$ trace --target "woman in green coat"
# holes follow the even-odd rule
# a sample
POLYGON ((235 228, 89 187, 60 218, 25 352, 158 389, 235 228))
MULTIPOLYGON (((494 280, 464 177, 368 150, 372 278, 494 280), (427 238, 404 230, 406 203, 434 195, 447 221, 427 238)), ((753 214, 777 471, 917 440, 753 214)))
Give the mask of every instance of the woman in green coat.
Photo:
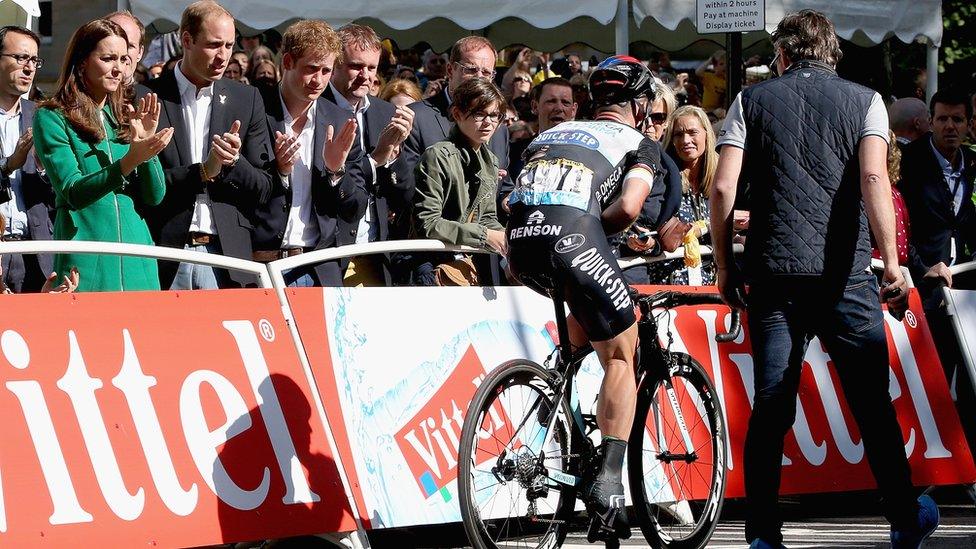
MULTIPOLYGON (((47 172, 55 192, 56 216, 54 230, 54 239, 153 244, 145 220, 136 212, 135 203, 153 206, 161 203, 165 190, 164 174, 156 155, 167 145, 173 133, 171 128, 156 132, 160 106, 153 93, 142 99, 136 108, 126 105, 124 99, 124 65, 129 62, 125 31, 115 23, 107 20, 93 20, 78 29, 70 41, 57 92, 36 111, 33 130, 36 152, 47 172)), ((84 254, 58 254, 55 259, 55 270, 60 273, 77 266, 82 275, 78 291, 160 290, 156 260, 145 258, 84 254)))

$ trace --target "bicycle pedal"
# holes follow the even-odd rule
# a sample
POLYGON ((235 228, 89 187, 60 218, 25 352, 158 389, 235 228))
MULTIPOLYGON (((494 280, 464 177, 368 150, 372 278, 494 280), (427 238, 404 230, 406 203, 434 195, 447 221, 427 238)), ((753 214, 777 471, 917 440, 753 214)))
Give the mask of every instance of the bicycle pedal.
POLYGON ((631 535, 626 513, 624 496, 614 496, 610 507, 605 513, 600 513, 595 510, 591 511, 591 520, 587 535, 589 543, 600 541, 610 542, 622 539, 629 539, 631 535))

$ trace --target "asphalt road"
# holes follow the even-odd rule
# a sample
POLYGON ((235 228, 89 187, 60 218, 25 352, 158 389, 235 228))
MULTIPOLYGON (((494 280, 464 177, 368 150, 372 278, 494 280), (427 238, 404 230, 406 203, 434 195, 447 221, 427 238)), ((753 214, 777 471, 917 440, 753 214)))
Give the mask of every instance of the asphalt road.
MULTIPOLYGON (((868 493, 855 493, 787 498, 782 501, 784 519, 784 544, 789 548, 880 548, 889 546, 889 526, 882 516, 876 495, 868 493)), ((956 488, 940 488, 931 494, 939 505, 941 514, 940 527, 924 545, 925 549, 942 548, 976 548, 976 506, 963 490, 956 488)), ((395 549, 468 547, 463 532, 459 525, 399 530, 371 536, 371 547, 395 549)), ((719 524, 707 547, 745 548, 744 531, 744 507, 742 501, 727 501, 719 524)), ((600 546, 586 543, 584 530, 569 536, 563 546, 567 549, 580 549, 600 546)), ((639 529, 635 528, 631 539, 622 542, 623 547, 645 547, 646 543, 641 536, 639 529)))

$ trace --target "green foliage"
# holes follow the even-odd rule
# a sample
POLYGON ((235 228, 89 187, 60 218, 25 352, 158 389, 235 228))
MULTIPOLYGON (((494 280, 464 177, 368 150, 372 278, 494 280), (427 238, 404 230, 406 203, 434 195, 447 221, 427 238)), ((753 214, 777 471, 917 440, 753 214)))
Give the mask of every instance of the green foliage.
POLYGON ((941 55, 940 72, 944 72, 950 69, 952 65, 963 63, 967 64, 976 60, 976 4, 971 0, 943 0, 943 20, 944 30, 941 55))

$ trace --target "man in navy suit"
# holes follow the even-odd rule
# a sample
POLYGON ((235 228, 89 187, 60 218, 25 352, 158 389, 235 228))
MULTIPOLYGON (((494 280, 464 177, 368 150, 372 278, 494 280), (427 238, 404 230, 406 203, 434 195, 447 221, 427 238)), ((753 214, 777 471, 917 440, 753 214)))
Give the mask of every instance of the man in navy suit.
MULTIPOLYGON (((167 189, 163 203, 146 211, 147 220, 155 242, 160 245, 248 259, 252 258, 252 227, 255 209, 270 198, 273 156, 263 101, 257 89, 222 78, 235 41, 234 18, 227 10, 211 0, 201 0, 188 6, 181 17, 180 34, 184 55, 173 71, 149 82, 148 88, 157 94, 162 106, 158 128, 175 127, 175 137, 159 156, 165 172, 167 189)), ((189 264, 160 261, 160 281, 165 289, 207 289, 244 286, 255 282, 252 275, 189 264)))
MULTIPOLYGON (((7 26, 0 28, 0 151, 0 213, 8 220, 2 235, 4 240, 51 240, 54 196, 51 185, 43 175, 43 167, 37 164, 33 150, 32 125, 35 104, 22 98, 31 88, 37 70, 43 62, 37 57, 40 40, 34 32, 22 27, 7 26)), ((17 254, 5 254, 2 259, 2 282, 15 293, 39 290, 53 269, 52 257, 48 254, 25 255, 17 254)))
MULTIPOLYGON (((413 192, 413 178, 409 176, 403 163, 394 162, 401 145, 412 129, 415 114, 409 108, 399 107, 369 94, 371 84, 375 77, 382 49, 382 42, 371 27, 350 23, 337 31, 342 44, 342 55, 335 65, 335 72, 324 97, 358 121, 357 144, 362 150, 360 165, 365 178, 364 190, 368 199, 363 211, 353 220, 339 219, 337 246, 388 240, 393 237, 402 236, 401 223, 409 217, 408 210, 413 192)), ((383 254, 342 259, 342 265, 346 286, 373 285, 390 285, 391 279, 388 257, 383 254)))
MULTIPOLYGON (((438 94, 409 106, 416 113, 412 130, 404 145, 400 160, 405 164, 407 177, 411 178, 411 189, 413 185, 414 170, 426 148, 447 138, 453 123, 449 110, 452 92, 467 79, 482 78, 490 81, 494 79, 495 73, 496 51, 488 39, 478 36, 467 36, 457 41, 451 49, 447 69, 447 87, 438 94)), ((489 140, 488 147, 498 160, 500 179, 498 189, 499 200, 512 190, 511 178, 508 173, 509 159, 509 137, 507 127, 501 124, 489 140)), ((497 259, 479 254, 475 258, 480 280, 493 285, 499 284, 502 278, 497 259)), ((505 212, 500 206, 498 212, 505 212)))
MULTIPOLYGON (((267 90, 264 97, 269 129, 274 141, 276 184, 270 200, 258 207, 256 216, 253 259, 264 262, 336 245, 338 225, 357 220, 367 201, 358 147, 352 156, 358 125, 355 118, 321 96, 328 86, 336 59, 341 52, 340 39, 327 23, 319 20, 302 20, 288 27, 283 36, 282 79, 279 86, 267 90)), ((340 262, 330 261, 311 268, 301 268, 285 273, 286 283, 295 286, 342 286, 340 262)))
MULTIPOLYGON (((930 107, 932 132, 904 146, 901 165, 902 179, 899 188, 904 196, 911 222, 911 238, 910 267, 916 280, 928 278, 942 278, 948 286, 952 286, 952 278, 947 266, 972 260, 976 249, 976 207, 972 200, 976 175, 976 154, 962 146, 972 114, 972 106, 966 94, 952 90, 941 90, 933 96, 930 107)), ((935 291, 930 299, 925 299, 927 309, 932 309, 941 296, 941 291, 935 291)), ((929 296, 926 287, 922 284, 923 298, 929 296)))

